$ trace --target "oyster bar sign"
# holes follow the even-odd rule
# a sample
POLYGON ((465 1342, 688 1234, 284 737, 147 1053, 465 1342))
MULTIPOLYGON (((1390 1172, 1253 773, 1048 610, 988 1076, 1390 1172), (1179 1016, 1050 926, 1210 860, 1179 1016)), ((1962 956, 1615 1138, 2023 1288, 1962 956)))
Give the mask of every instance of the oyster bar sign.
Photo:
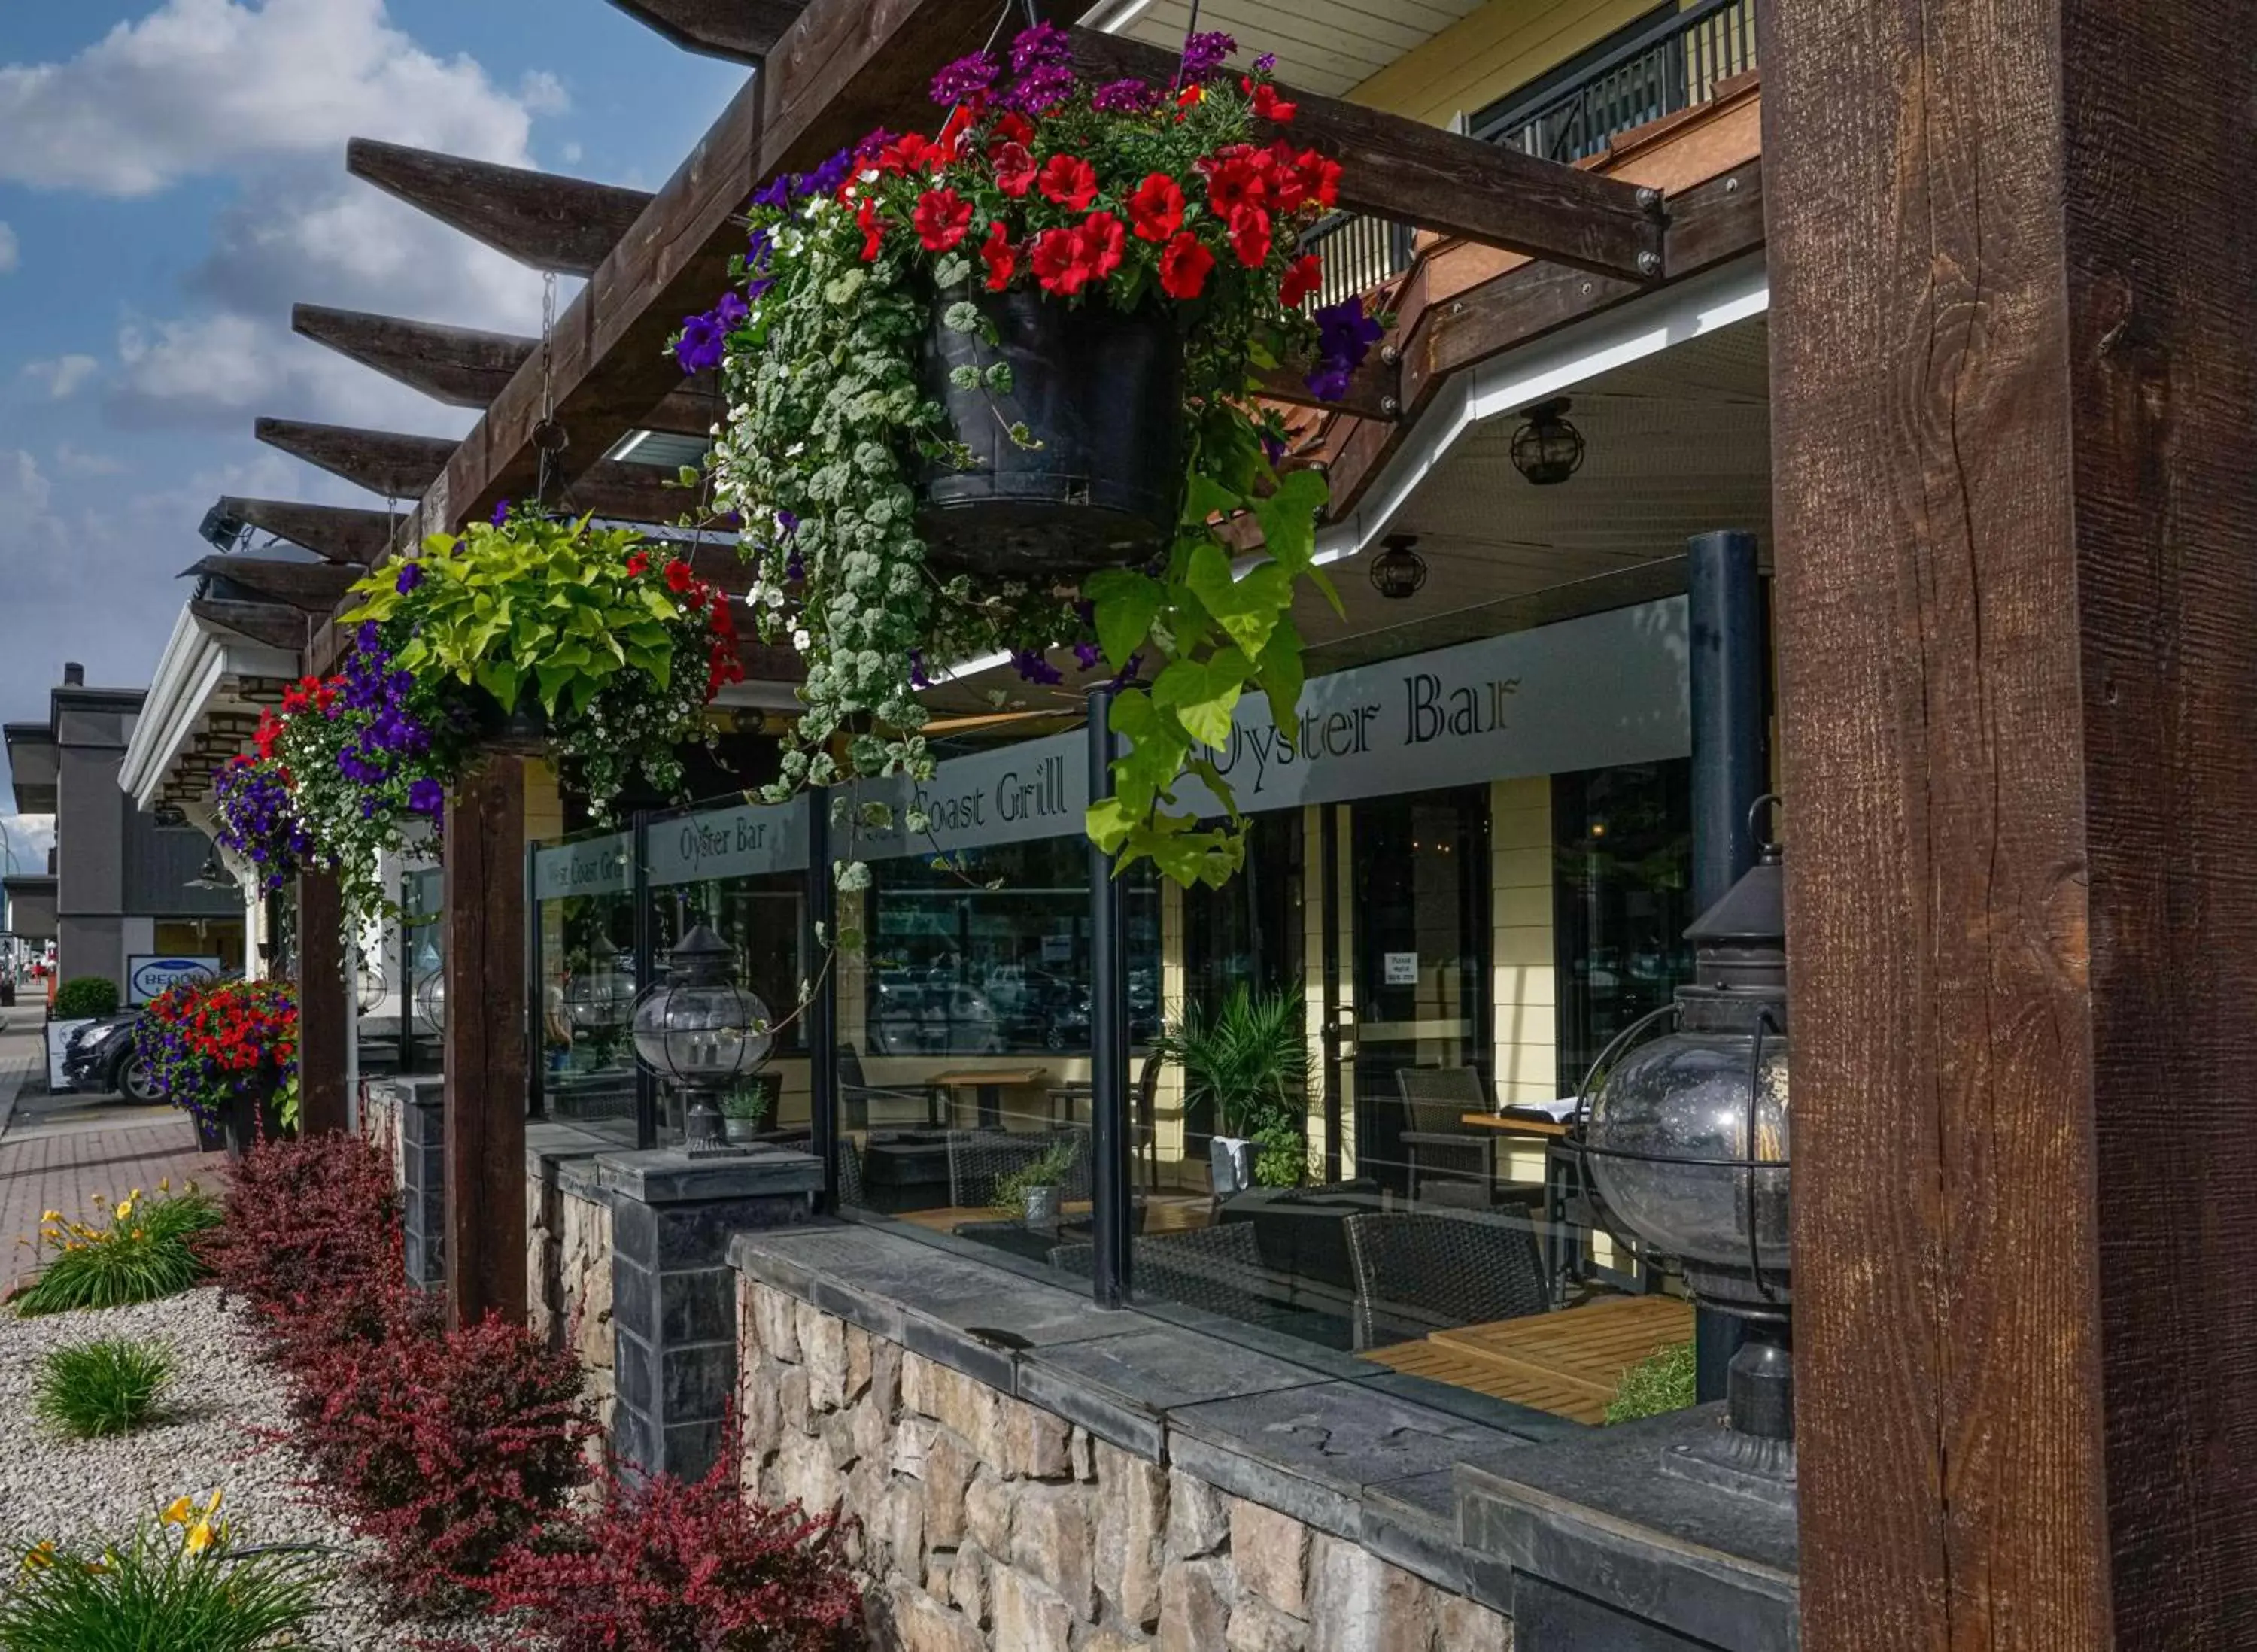
MULTIPOLYGON (((1242 810, 1258 811, 1679 757, 1690 752, 1687 604, 1679 597, 1310 680, 1291 731, 1275 726, 1265 700, 1242 702, 1228 744, 1216 759, 1242 810)), ((857 801, 890 805, 893 825, 854 830, 853 853, 867 859, 1050 837, 1080 830, 1087 799, 1086 742, 1075 732, 947 762, 922 789, 903 780, 859 787, 857 801), (930 832, 911 837, 904 824, 912 805, 930 818, 930 832)), ((1197 780, 1185 780, 1178 795, 1192 808, 1215 805, 1197 780)))

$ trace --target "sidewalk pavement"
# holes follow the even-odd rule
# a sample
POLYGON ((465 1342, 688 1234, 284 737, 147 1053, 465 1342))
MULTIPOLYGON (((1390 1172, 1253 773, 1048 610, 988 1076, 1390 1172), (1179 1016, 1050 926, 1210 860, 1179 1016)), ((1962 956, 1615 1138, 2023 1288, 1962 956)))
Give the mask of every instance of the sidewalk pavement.
POLYGON ((117 1199, 138 1187, 148 1193, 167 1177, 174 1190, 193 1180, 214 1189, 224 1174, 224 1156, 199 1153, 194 1126, 185 1115, 169 1107, 136 1106, 120 1098, 45 1092, 44 1035, 39 1015, 18 1010, 0 1013, 0 1283, 11 1288, 35 1268, 33 1252, 43 1211, 51 1208, 79 1219, 99 1219, 94 1195, 117 1199))

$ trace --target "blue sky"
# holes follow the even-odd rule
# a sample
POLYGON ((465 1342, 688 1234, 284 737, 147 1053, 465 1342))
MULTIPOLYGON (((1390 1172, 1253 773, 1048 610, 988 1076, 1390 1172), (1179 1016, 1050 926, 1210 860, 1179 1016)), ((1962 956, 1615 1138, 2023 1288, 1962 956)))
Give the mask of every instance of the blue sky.
POLYGON ((343 174, 343 142, 357 134, 650 188, 661 183, 742 82, 742 68, 684 53, 601 0, 0 0, 0 721, 40 718, 65 659, 82 660, 95 683, 145 685, 187 589, 173 577, 204 552, 195 529, 222 491, 358 504, 367 498, 254 441, 251 424, 262 413, 451 435, 470 416, 430 402, 287 332, 294 300, 530 333, 540 325, 541 279, 343 174))

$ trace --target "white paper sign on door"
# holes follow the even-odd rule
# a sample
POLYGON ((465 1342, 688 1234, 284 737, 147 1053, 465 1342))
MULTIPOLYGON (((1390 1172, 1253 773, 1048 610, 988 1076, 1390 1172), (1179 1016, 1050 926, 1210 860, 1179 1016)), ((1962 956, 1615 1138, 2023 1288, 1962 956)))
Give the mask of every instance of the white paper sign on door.
POLYGON ((1383 984, 1388 986, 1415 986, 1419 981, 1419 954, 1413 952, 1389 952, 1383 955, 1383 984))

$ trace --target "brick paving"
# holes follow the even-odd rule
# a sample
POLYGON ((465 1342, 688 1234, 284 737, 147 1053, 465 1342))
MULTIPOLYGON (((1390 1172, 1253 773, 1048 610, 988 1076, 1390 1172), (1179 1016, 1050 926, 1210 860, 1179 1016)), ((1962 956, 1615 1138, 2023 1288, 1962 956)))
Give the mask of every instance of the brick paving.
POLYGON ((92 1197, 119 1197, 136 1187, 152 1192, 162 1178, 176 1188, 193 1179, 211 1189, 222 1179, 225 1157, 198 1152, 194 1127, 185 1116, 171 1109, 144 1108, 76 1095, 46 1096, 41 1081, 44 1055, 37 1022, 0 1032, 0 1113, 8 1122, 0 1137, 0 1282, 11 1289, 35 1268, 34 1249, 43 1211, 55 1209, 84 1220, 98 1216, 92 1197))

